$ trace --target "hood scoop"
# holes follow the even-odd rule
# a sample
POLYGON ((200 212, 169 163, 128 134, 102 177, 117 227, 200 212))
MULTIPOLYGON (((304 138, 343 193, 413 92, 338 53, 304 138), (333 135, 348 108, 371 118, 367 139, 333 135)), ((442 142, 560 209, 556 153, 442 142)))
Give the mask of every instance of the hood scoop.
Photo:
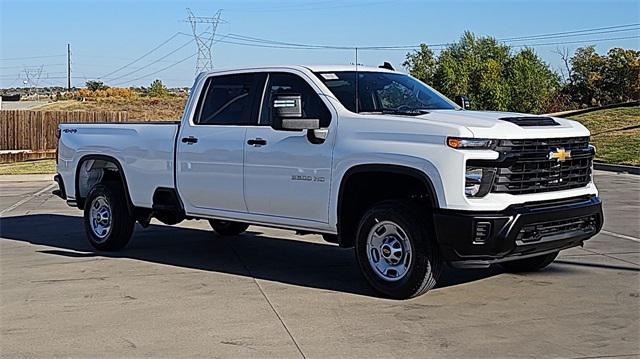
POLYGON ((499 120, 510 122, 522 127, 539 126, 557 126, 561 125, 552 118, 540 116, 524 116, 522 117, 507 117, 499 118, 499 120))

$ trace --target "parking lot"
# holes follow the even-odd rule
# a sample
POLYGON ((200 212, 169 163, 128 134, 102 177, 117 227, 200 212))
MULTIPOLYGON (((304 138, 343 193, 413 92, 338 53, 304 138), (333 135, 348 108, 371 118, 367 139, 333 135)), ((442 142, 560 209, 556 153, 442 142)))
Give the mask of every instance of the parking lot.
POLYGON ((222 239, 214 236, 206 221, 189 221, 173 228, 156 222, 147 229, 138 228, 126 250, 116 254, 94 253, 85 238, 81 213, 50 193, 52 182, 40 177, 5 177, 0 180, 0 350, 3 357, 190 357, 345 358, 349 357, 440 358, 481 357, 485 358, 544 357, 555 358, 640 357, 640 176, 597 171, 596 176, 605 208, 605 230, 586 243, 585 247, 567 250, 543 272, 517 275, 504 273, 499 267, 482 270, 447 269, 437 288, 423 296, 405 302, 377 298, 359 273, 352 250, 340 249, 315 235, 299 236, 290 231, 251 226, 245 235, 222 239))

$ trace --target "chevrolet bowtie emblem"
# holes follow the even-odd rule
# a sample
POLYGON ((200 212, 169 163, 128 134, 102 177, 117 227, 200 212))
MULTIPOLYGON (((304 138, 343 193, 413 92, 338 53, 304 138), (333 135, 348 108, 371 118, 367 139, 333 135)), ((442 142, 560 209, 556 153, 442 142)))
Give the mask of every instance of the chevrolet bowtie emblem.
POLYGON ((570 150, 568 151, 563 148, 558 148, 554 151, 550 151, 548 155, 548 159, 551 160, 555 159, 559 162, 563 162, 566 160, 571 158, 571 152, 570 150))

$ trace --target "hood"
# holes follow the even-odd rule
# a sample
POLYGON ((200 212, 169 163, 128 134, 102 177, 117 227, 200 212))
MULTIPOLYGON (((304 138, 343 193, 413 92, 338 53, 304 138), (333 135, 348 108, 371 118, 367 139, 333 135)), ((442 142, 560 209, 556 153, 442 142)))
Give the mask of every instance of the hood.
POLYGON ((457 125, 466 127, 477 138, 511 139, 518 138, 538 138, 571 137, 589 136, 589 131, 581 124, 575 121, 555 117, 551 117, 559 125, 549 126, 523 126, 507 121, 500 118, 519 117, 550 117, 545 116, 508 112, 482 111, 456 110, 433 110, 427 114, 418 116, 419 118, 433 122, 451 125, 457 125))

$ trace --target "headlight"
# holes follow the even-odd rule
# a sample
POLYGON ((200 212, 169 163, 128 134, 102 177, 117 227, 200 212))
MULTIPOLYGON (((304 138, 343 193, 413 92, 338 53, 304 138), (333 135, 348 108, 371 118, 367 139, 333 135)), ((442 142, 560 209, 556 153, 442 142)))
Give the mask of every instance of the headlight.
POLYGON ((490 191, 496 170, 496 168, 467 166, 465 176, 465 195, 468 197, 483 197, 490 191))
POLYGON ((495 140, 487 139, 462 138, 455 137, 447 137, 447 146, 457 149, 489 149, 493 148, 496 141, 495 140))

